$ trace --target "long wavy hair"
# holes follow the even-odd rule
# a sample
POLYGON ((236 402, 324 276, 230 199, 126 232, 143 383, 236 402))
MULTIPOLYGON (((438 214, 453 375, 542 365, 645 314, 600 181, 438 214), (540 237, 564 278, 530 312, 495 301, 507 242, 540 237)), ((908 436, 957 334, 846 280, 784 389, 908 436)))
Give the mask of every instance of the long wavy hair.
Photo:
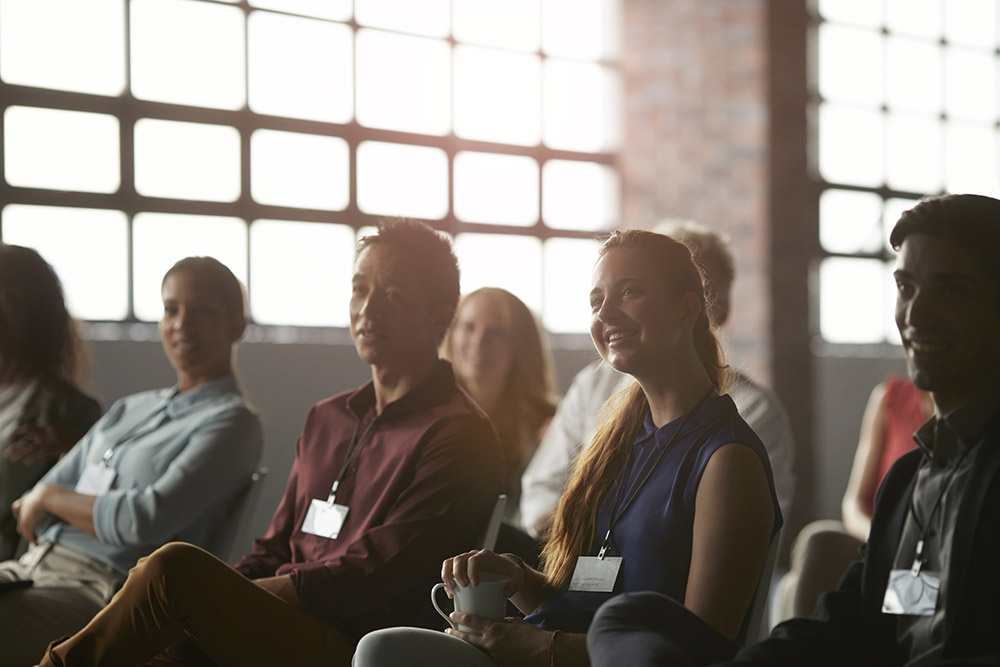
POLYGON ((27 380, 47 375, 53 375, 71 382, 80 381, 85 370, 85 357, 76 324, 67 309, 61 284, 53 268, 33 249, 0 243, 0 383, 27 380))
MULTIPOLYGON (((507 331, 513 352, 511 367, 508 372, 495 414, 491 416, 503 446, 506 463, 505 486, 520 474, 522 468, 538 443, 540 428, 555 412, 553 363, 545 341, 544 332, 531 310, 515 295, 501 288, 485 287, 463 295, 455 312, 460 313, 463 306, 473 298, 485 298, 498 308, 507 331)), ((452 347, 453 332, 458 323, 457 317, 446 335, 442 347, 443 356, 449 360, 454 358, 452 347)))
MULTIPOLYGON (((577 557, 585 554, 591 547, 599 506, 625 464, 630 446, 649 409, 645 393, 636 381, 611 398, 602 410, 603 417, 591 444, 578 457, 566 489, 558 504, 551 537, 543 549, 542 558, 547 584, 555 589, 565 587, 571 579, 577 557)), ((637 249, 663 269, 663 280, 678 297, 690 292, 698 297, 702 307, 693 327, 693 344, 699 360, 717 390, 725 392, 728 375, 723 351, 707 312, 704 277, 685 245, 667 236, 643 230, 614 231, 599 250, 599 258, 616 249, 637 249)))

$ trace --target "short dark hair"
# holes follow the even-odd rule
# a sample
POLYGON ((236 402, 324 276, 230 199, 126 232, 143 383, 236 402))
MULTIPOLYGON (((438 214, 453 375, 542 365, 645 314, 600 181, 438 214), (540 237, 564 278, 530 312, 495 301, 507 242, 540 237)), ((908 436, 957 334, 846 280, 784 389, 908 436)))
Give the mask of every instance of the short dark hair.
POLYGON ((891 231, 890 244, 895 250, 899 250, 907 236, 916 233, 921 233, 936 237, 949 239, 959 244, 976 258, 981 269, 996 287, 1000 306, 1000 200, 986 196, 971 194, 949 194, 921 199, 917 205, 904 212, 891 231))
POLYGON ((67 309, 61 284, 53 268, 34 249, 0 243, 0 377, 0 381, 32 379, 45 374, 52 374, 71 381, 82 371, 82 350, 76 326, 67 309))
POLYGON ((203 279, 211 291, 220 298, 227 313, 232 316, 239 316, 246 319, 247 315, 246 296, 242 285, 229 268, 213 257, 205 256, 194 256, 180 259, 165 273, 161 286, 171 274, 182 272, 187 272, 203 279))
POLYGON ((402 251, 416 269, 415 273, 430 303, 449 307, 454 311, 457 306, 460 292, 460 274, 459 265, 450 241, 447 237, 423 222, 404 218, 380 219, 375 234, 363 237, 357 244, 356 259, 364 249, 376 244, 391 246, 402 251))

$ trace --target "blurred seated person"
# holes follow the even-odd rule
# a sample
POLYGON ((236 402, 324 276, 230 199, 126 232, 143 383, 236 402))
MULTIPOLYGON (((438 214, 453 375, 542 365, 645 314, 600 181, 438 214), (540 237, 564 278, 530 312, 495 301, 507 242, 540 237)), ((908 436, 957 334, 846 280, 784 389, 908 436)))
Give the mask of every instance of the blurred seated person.
POLYGON ((933 404, 928 393, 917 388, 907 377, 890 376, 872 390, 862 421, 859 440, 850 477, 842 504, 843 523, 831 520, 814 521, 801 530, 792 548, 791 569, 779 582, 773 621, 777 622, 798 616, 809 616, 822 593, 835 589, 844 570, 859 557, 859 549, 868 538, 877 489, 893 463, 902 455, 916 447, 913 435, 933 414, 933 404))
POLYGON ((107 604, 137 560, 168 540, 180 538, 205 545, 212 539, 233 499, 245 488, 258 463, 262 448, 261 424, 242 398, 232 370, 233 347, 242 335, 246 324, 242 287, 227 267, 210 257, 181 259, 166 274, 162 282, 163 314, 159 327, 164 350, 177 375, 175 387, 139 393, 120 399, 34 487, 12 505, 19 533, 33 545, 20 559, 0 563, 0 644, 6 666, 33 665, 50 641, 79 629, 107 604))
MULTIPOLYGON (((579 372, 559 405, 542 441, 522 477, 521 506, 521 522, 525 530, 543 540, 551 529, 555 507, 566 486, 574 460, 592 439, 604 404, 612 395, 628 386, 632 380, 599 359, 579 372)), ((740 414, 760 438, 768 452, 779 504, 784 517, 790 512, 794 488, 794 445, 789 419, 780 399, 771 391, 757 384, 742 373, 730 370, 727 386, 740 414)), ((705 276, 708 314, 715 326, 722 327, 728 319, 730 308, 730 293, 735 274, 735 261, 728 237, 692 222, 665 221, 657 226, 656 231, 675 238, 687 245, 705 276)))
POLYGON ((506 520, 518 523, 521 475, 533 454, 548 422, 554 413, 552 361, 536 318, 522 301, 506 290, 488 287, 474 291, 461 299, 454 322, 445 339, 444 356, 452 363, 457 382, 485 411, 498 432, 505 459, 503 492, 507 495, 506 520))
POLYGON ((65 306, 62 287, 52 267, 33 249, 0 243, 0 563, 13 557, 22 543, 17 532, 17 523, 10 510, 12 503, 34 485, 55 462, 79 440, 100 416, 100 405, 73 384, 82 376, 82 348, 76 326, 65 306))
POLYGON ((475 545, 500 492, 502 456, 495 432, 482 410, 457 386, 449 363, 438 358, 438 348, 453 318, 459 295, 459 268, 448 239, 423 223, 397 218, 380 222, 376 233, 360 240, 355 260, 350 303, 350 331, 359 358, 370 366, 372 379, 361 387, 318 402, 306 417, 285 492, 266 532, 234 568, 193 545, 172 542, 139 562, 114 600, 77 634, 49 646, 41 665, 208 664, 224 667, 255 665, 316 665, 348 667, 358 638, 372 629, 400 624, 441 625, 428 597, 426 582, 439 572, 441 561, 449 554, 475 545))
POLYGON ((504 593, 527 617, 495 621, 456 611, 450 619, 476 632, 450 629, 443 633, 411 628, 394 628, 369 634, 359 644, 354 667, 494 666, 544 665, 587 666, 585 637, 596 609, 605 601, 628 591, 657 590, 683 603, 691 624, 730 643, 743 630, 769 545, 782 522, 764 446, 738 414, 730 396, 718 393, 727 378, 722 350, 708 316, 702 276, 685 245, 649 230, 614 232, 603 245, 593 273, 591 335, 604 362, 634 378, 576 466, 558 508, 551 538, 543 551, 544 571, 534 570, 512 555, 483 550, 468 552, 444 561, 441 575, 447 589, 477 584, 487 574, 510 579, 504 593))

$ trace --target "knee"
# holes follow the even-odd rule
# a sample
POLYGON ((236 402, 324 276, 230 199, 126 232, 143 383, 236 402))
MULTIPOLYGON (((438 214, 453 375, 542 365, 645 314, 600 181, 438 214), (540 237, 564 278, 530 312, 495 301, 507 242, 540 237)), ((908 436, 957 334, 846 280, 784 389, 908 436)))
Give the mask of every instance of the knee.
POLYGON ((399 663, 398 657, 405 654, 405 646, 401 645, 399 632, 391 628, 382 630, 376 630, 362 637, 356 648, 352 662, 352 667, 376 667, 380 665, 393 665, 399 663))
POLYGON ((193 545, 181 542, 172 542, 160 547, 149 555, 140 559, 129 575, 129 581, 140 580, 156 580, 165 581, 169 579, 171 573, 184 572, 188 573, 201 568, 208 559, 215 559, 209 553, 193 545))
POLYGON ((652 620, 660 618, 664 615, 672 600, 663 594, 654 592, 625 593, 610 599, 599 608, 593 620, 591 627, 592 632, 616 631, 620 629, 636 629, 649 626, 652 620))

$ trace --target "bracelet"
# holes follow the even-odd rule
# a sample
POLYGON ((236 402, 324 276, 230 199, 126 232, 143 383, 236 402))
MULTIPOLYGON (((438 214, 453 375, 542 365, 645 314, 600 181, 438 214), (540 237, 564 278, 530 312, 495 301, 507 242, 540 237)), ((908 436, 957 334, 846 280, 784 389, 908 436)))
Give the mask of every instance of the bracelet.
POLYGON ((528 568, 528 566, 522 558, 516 554, 512 553, 504 553, 499 556, 509 559, 514 560, 519 567, 524 573, 528 568))
POLYGON ((555 667, 555 643, 556 637, 562 632, 559 630, 554 630, 551 636, 548 648, 548 667, 555 667))

